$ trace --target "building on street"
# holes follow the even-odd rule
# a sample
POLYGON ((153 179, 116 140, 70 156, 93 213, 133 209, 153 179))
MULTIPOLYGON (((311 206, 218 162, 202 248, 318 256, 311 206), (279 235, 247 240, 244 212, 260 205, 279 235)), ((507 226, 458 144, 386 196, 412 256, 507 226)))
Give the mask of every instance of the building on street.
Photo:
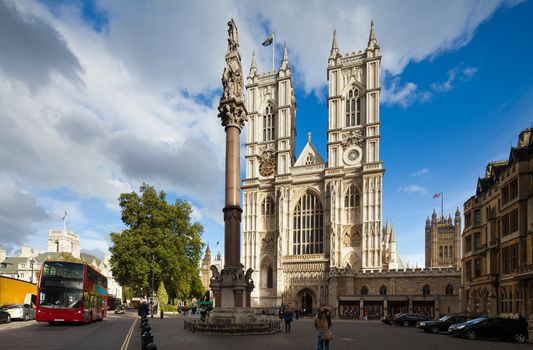
POLYGON ((442 213, 438 219, 434 209, 431 219, 427 218, 425 228, 425 264, 426 268, 445 268, 447 267, 460 268, 461 264, 461 214, 458 208, 453 221, 450 214, 447 219, 442 213))
POLYGON ((533 316, 533 153, 532 129, 527 128, 519 134, 517 146, 511 148, 508 159, 487 164, 484 178, 478 178, 476 194, 464 203, 465 225, 462 237, 463 253, 463 282, 462 300, 463 308, 472 311, 486 313, 491 316, 499 315, 508 316, 515 316, 519 313, 531 320, 533 316))

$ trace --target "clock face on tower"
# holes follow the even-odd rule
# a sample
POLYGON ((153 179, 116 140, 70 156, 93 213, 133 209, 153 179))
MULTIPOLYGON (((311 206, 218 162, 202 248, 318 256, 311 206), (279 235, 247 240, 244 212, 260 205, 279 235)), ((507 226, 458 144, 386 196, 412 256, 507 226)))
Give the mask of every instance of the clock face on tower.
POLYGON ((351 146, 346 149, 345 149, 343 157, 345 164, 349 166, 359 165, 361 161, 362 157, 362 150, 360 147, 356 146, 351 146))
POLYGON ((270 159, 268 159, 262 161, 259 166, 259 172, 261 176, 265 177, 273 175, 275 171, 275 165, 274 160, 270 159))

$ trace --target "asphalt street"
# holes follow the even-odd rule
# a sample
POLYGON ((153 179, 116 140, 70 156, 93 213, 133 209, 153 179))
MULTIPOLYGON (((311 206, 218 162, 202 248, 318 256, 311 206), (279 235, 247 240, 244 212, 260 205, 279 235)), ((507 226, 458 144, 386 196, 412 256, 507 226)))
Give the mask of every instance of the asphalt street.
POLYGON ((50 349, 74 349, 78 350, 111 349, 121 349, 130 328, 135 320, 134 315, 110 315, 105 320, 94 322, 87 324, 60 324, 51 326, 47 323, 39 323, 35 321, 15 321, 8 324, 0 324, 0 350, 15 349, 37 349, 41 350, 50 349))
MULTIPOLYGON (((396 326, 389 326, 376 321, 333 320, 333 330, 335 337, 330 344, 330 349, 352 349, 427 350, 483 350, 530 349, 532 344, 520 344, 489 340, 468 340, 449 336, 445 334, 429 334, 412 327, 407 328, 396 326)), ((293 322, 291 333, 279 333, 271 335, 249 336, 236 336, 208 335, 191 332, 183 329, 183 318, 178 318, 159 319, 155 318, 150 321, 155 343, 159 350, 171 349, 190 350, 229 350, 237 349, 272 350, 279 349, 302 350, 311 350, 316 349, 316 337, 312 319, 301 319, 293 322)), ((140 350, 140 324, 137 324, 130 343, 129 350, 140 350)))
MULTIPOLYGON (((110 315, 106 320, 83 325, 58 325, 50 326, 46 323, 26 322, 16 322, 0 325, 0 349, 93 349, 140 350, 140 325, 133 311, 125 315, 110 315)), ((354 349, 429 350, 482 350, 531 349, 531 344, 520 344, 489 340, 469 340, 451 337, 445 334, 428 334, 411 327, 407 328, 397 326, 391 327, 375 321, 359 321, 333 320, 333 331, 335 336, 330 345, 330 349, 354 349)), ((301 319, 293 322, 291 333, 279 333, 271 335, 251 336, 238 336, 208 335, 189 332, 183 328, 184 316, 171 316, 164 319, 156 318, 150 320, 155 342, 159 350, 171 349, 190 350, 229 350, 237 349, 272 350, 277 349, 308 350, 316 349, 316 338, 312 319, 301 319)))

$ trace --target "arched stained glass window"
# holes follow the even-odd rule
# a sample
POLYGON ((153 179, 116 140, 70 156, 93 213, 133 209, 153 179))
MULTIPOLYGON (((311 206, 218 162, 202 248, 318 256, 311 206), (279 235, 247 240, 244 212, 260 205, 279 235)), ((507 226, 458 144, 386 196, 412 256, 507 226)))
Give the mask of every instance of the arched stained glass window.
POLYGON ((295 207, 293 219, 293 234, 292 251, 294 255, 307 254, 314 254, 323 253, 324 249, 323 220, 323 210, 320 202, 316 196, 311 193, 307 193, 302 196, 295 207))
POLYGON ((360 101, 359 91, 356 87, 350 90, 346 99, 346 106, 345 110, 346 114, 346 127, 356 126, 361 124, 361 120, 360 101))

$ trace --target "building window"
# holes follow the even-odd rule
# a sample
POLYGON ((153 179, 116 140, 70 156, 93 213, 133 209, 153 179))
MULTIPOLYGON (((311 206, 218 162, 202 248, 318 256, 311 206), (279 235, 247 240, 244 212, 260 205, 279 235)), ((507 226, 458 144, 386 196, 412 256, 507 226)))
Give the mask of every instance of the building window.
POLYGON ((267 288, 273 288, 273 271, 272 266, 269 266, 267 270, 267 288))
POLYGON ((269 104, 266 108, 265 110, 265 114, 263 117, 263 141, 270 141, 274 139, 275 121, 275 117, 274 113, 273 106, 269 104))
POLYGON ((470 212, 466 214, 465 215, 465 227, 470 227, 472 224, 472 216, 470 212))
POLYGON ((481 247, 481 236, 480 232, 476 232, 475 234, 474 232, 474 250, 478 251, 481 247))
POLYGON ((346 208, 359 207, 360 203, 360 198, 359 193, 353 184, 348 189, 344 198, 344 205, 346 208))
POLYGON ((273 216, 275 213, 275 209, 274 202, 272 198, 272 197, 269 196, 265 198, 262 204, 262 212, 265 217, 273 216))
POLYGON ((452 294, 453 296, 454 290, 453 285, 449 284, 445 287, 445 295, 451 296, 452 294))
POLYGON ((509 200, 513 200, 517 198, 518 198, 518 179, 514 179, 509 185, 509 200))
POLYGON ((479 209, 474 211, 474 225, 479 225, 481 222, 481 213, 479 209))
POLYGON ((308 193, 301 197, 294 211, 293 224, 293 255, 323 253, 323 212, 321 204, 317 197, 310 193, 308 193))
POLYGON ((385 287, 384 285, 380 287, 379 294, 382 295, 387 295, 387 290, 386 285, 385 287))
POLYGON ((509 263, 510 271, 508 272, 514 272, 519 266, 519 261, 518 244, 514 244, 509 247, 509 263))
POLYGON ((465 237, 465 252, 469 252, 472 251, 472 237, 470 235, 465 237))
POLYGON ((350 127, 362 124, 361 123, 360 104, 359 89, 354 88, 348 92, 348 97, 346 100, 346 127, 350 127))
POLYGON ((472 277, 472 262, 473 261, 469 260, 465 262, 465 281, 470 281, 472 277))
POLYGON ((315 163, 314 158, 315 157, 311 154, 308 154, 305 161, 305 165, 313 165, 315 163))
POLYGON ((439 248, 439 258, 443 258, 443 248, 441 245, 439 248))
POLYGON ((368 288, 365 286, 364 285, 361 289, 361 295, 368 295, 368 288))
POLYGON ((424 285, 424 287, 422 289, 422 295, 425 296, 429 296, 430 294, 430 289, 429 285, 424 285))
POLYGON ((509 228, 510 233, 512 233, 517 232, 519 228, 518 225, 519 220, 518 215, 518 209, 514 210, 509 214, 509 228))
POLYGON ((474 264, 474 277, 479 277, 481 276, 482 268, 481 259, 475 259, 474 264))

